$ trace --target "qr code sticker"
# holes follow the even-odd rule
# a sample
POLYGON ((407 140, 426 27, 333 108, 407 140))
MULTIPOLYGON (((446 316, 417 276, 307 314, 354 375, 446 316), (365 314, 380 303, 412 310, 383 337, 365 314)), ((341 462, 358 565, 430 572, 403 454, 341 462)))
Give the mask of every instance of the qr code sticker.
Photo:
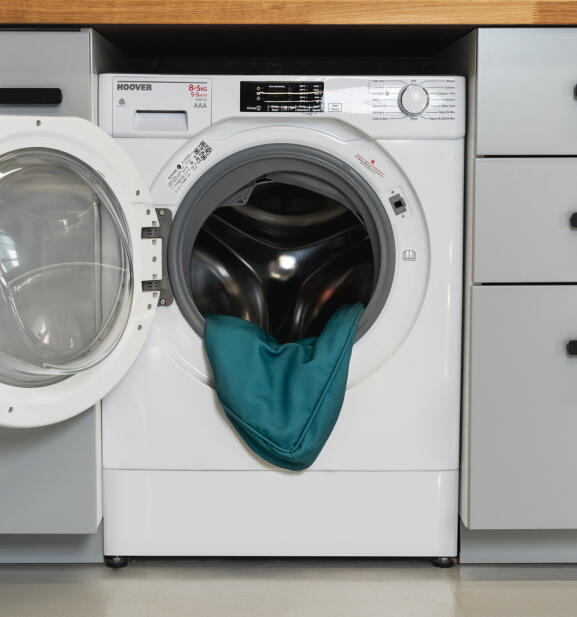
POLYGON ((205 141, 201 141, 198 146, 194 150, 194 156, 197 163, 205 160, 209 156, 212 151, 212 149, 205 141))

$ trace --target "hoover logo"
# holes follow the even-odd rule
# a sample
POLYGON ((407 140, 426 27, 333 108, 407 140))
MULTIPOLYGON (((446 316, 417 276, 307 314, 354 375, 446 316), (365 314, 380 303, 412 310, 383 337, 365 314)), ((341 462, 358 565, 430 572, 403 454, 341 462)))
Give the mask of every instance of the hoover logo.
POLYGON ((129 82, 127 83, 117 83, 117 90, 126 91, 130 90, 135 91, 151 91, 153 86, 149 83, 141 83, 129 82))

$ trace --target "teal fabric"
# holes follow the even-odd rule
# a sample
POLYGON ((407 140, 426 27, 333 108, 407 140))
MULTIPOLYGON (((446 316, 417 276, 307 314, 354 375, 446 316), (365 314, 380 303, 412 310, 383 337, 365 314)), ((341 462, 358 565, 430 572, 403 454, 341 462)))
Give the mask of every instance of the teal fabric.
POLYGON ((281 468, 297 471, 309 467, 316 459, 328 438, 339 416, 345 393, 350 358, 359 319, 364 309, 362 304, 344 306, 337 310, 318 337, 281 344, 255 324, 235 317, 212 315, 206 318, 205 347, 212 369, 218 397, 231 423, 250 448, 264 459, 281 468))

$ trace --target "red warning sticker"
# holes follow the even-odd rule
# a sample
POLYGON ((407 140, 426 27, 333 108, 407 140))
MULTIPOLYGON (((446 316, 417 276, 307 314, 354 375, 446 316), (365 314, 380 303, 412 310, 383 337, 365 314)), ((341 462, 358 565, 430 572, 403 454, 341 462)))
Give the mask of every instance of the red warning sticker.
POLYGON ((382 177, 384 176, 384 172, 381 171, 375 164, 375 159, 367 159, 360 154, 356 154, 355 157, 361 164, 365 168, 372 173, 382 177))

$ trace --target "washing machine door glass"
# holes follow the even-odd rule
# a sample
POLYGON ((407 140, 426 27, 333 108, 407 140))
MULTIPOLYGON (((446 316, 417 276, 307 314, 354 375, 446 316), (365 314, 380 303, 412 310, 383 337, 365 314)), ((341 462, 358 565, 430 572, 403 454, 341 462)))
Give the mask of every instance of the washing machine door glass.
POLYGON ((0 381, 11 386, 30 388, 52 384, 96 365, 111 353, 125 329, 130 310, 133 288, 130 242, 123 214, 115 196, 99 174, 78 159, 65 153, 45 148, 27 148, 4 154, 0 159, 0 333, 0 381))

